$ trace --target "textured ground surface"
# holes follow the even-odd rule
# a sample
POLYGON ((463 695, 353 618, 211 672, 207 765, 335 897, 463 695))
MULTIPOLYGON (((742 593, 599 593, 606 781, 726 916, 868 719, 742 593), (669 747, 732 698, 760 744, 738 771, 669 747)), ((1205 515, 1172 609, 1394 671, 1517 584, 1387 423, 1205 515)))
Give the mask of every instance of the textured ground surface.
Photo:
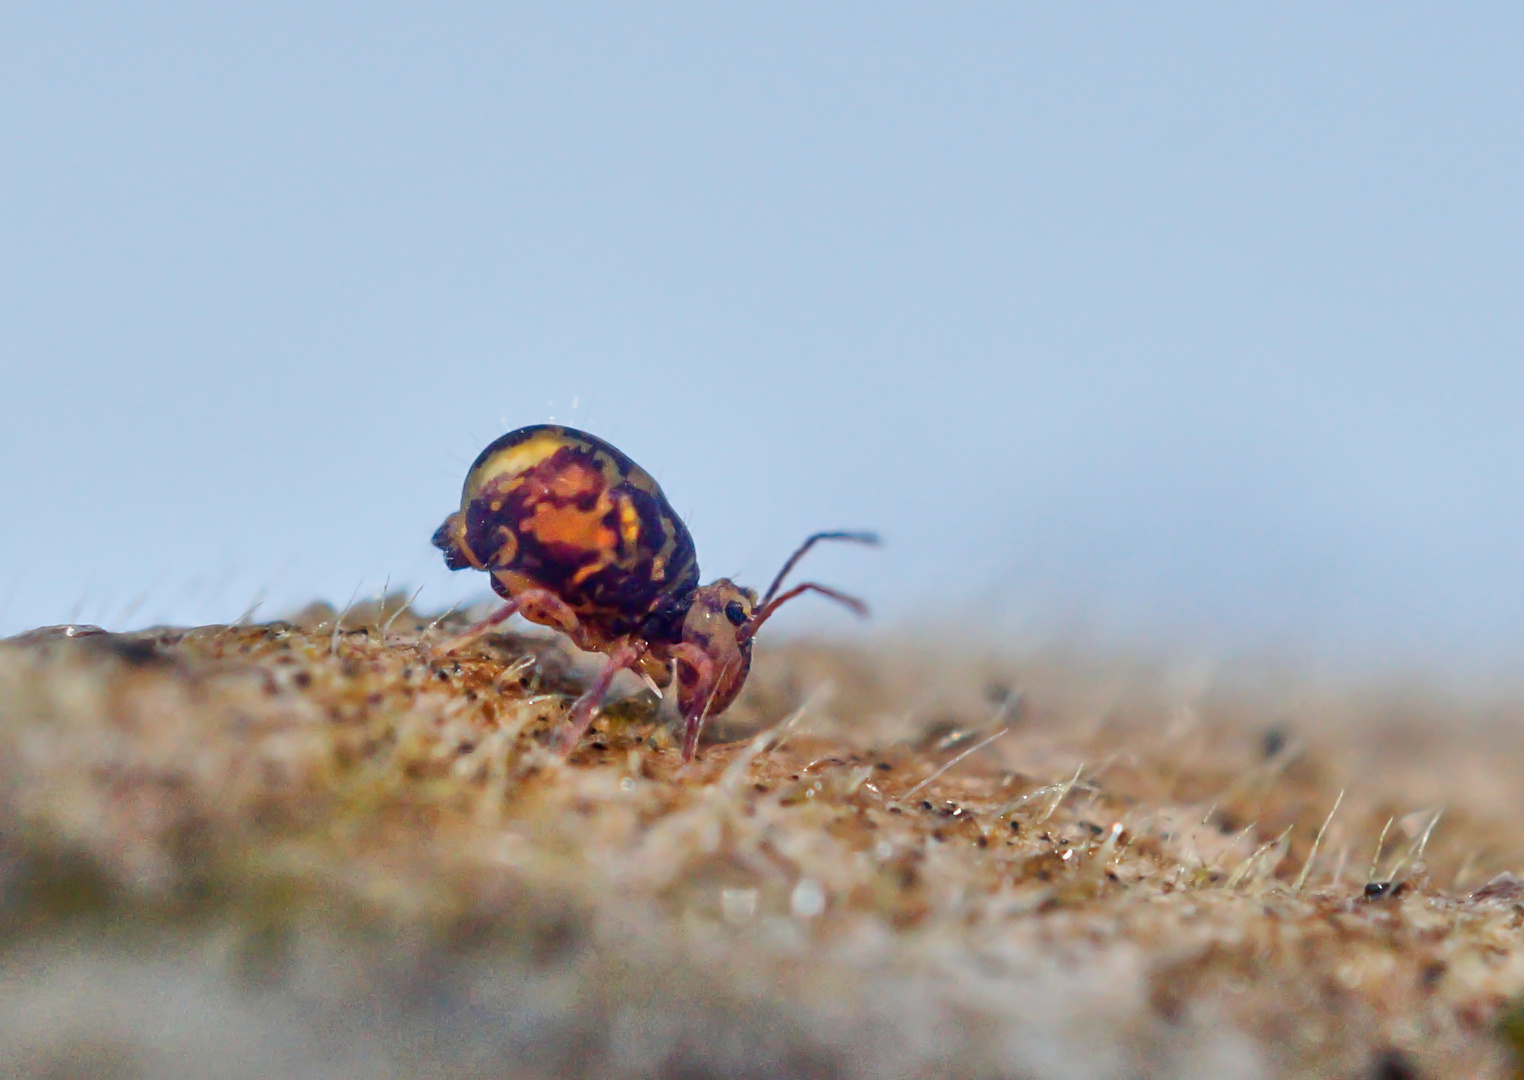
POLYGON ((277 624, 109 635, 45 630, 0 644, 0 1072, 21 1077, 764 1077, 1513 1076, 1511 1003, 1524 991, 1524 881, 1501 875, 1524 868, 1524 709, 1507 697, 1467 703, 1411 688, 1335 692, 1292 680, 1232 680, 1197 669, 1051 656, 976 657, 761 644, 757 675, 699 762, 683 771, 654 698, 633 681, 568 763, 545 749, 587 669, 550 641, 507 634, 446 660, 430 651, 447 629, 383 606, 277 624))

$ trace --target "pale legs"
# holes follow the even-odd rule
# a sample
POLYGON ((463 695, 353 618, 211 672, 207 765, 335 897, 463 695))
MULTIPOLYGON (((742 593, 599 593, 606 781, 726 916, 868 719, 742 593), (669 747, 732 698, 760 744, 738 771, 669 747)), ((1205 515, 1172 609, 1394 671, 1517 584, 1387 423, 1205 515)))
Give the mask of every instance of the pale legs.
MULTIPOLYGON (((561 631, 582 649, 591 647, 574 611, 557 596, 547 590, 535 589, 523 592, 486 618, 471 626, 444 644, 440 651, 447 654, 473 642, 521 610, 534 621, 561 631)), ((568 756, 596 718, 598 707, 619 671, 634 667, 647 651, 646 643, 624 639, 608 653, 608 661, 587 691, 574 704, 568 718, 568 726, 559 741, 559 753, 568 756)), ((691 694, 683 693, 679 696, 685 699, 682 755, 685 762, 693 759, 714 688, 717 674, 712 659, 698 646, 684 642, 669 647, 670 656, 694 670, 695 680, 691 694)), ((801 590, 819 586, 801 586, 801 590)))
POLYGON ((569 716, 569 724, 560 741, 559 751, 563 757, 569 755, 595 719, 598 709, 614 678, 620 670, 633 666, 645 652, 644 644, 634 644, 626 640, 615 648, 609 655, 608 661, 593 683, 574 705, 569 716))
MULTIPOLYGON (((696 681, 690 697, 684 709, 684 729, 682 755, 684 763, 691 761, 695 755, 701 730, 715 686, 715 666, 711 657, 696 645, 684 641, 670 647, 671 656, 694 669, 696 681)), ((679 680, 680 700, 688 696, 679 680)))
POLYGON ((579 647, 584 647, 585 636, 576 613, 554 593, 544 589, 528 589, 508 601, 499 609, 484 619, 472 625, 442 645, 439 652, 447 654, 473 642, 518 612, 523 611, 535 622, 566 633, 579 647))

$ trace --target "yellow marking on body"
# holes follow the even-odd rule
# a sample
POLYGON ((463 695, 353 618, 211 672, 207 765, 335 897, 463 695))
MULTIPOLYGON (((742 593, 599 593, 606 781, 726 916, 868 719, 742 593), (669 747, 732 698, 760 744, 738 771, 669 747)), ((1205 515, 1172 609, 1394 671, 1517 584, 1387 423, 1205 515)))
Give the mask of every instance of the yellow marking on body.
POLYGON ((654 581, 664 581, 666 574, 666 558, 661 555, 657 555, 653 560, 651 568, 651 576, 654 581))
POLYGON ((665 560, 670 558, 677 544, 678 531, 669 515, 663 513, 660 517, 660 526, 663 543, 658 553, 658 557, 665 560))
MULTIPOLYGON (((671 515, 662 513, 660 521, 663 543, 656 556, 664 566, 668 566, 677 552, 678 540, 683 525, 671 515)), ((680 579, 689 572, 695 559, 691 556, 681 564, 670 568, 671 577, 680 579)))
POLYGON ((507 566, 512 564, 517 557, 519 545, 517 536, 512 528, 506 525, 499 525, 495 531, 499 539, 499 545, 492 555, 493 564, 499 566, 507 566))
POLYGON ((624 543, 627 548, 635 548, 639 540, 641 523, 638 511, 632 500, 626 496, 618 500, 619 524, 624 543))
POLYGON ((591 456, 601 471, 609 487, 615 487, 626 479, 625 474, 618 459, 614 455, 602 450, 594 450, 591 456))
POLYGON ((590 577, 604 569, 609 565, 609 561, 606 557, 579 569, 570 579, 570 586, 579 586, 590 577))
POLYGON ((491 481, 516 477, 544 461, 566 446, 577 444, 555 431, 541 431, 522 442, 495 453, 471 472, 465 485, 466 497, 463 502, 469 502, 470 497, 491 481))
POLYGON ((464 555, 471 566, 477 569, 486 569, 484 564, 471 547, 467 539, 466 531, 462 514, 454 515, 456 522, 455 526, 452 530, 452 538, 456 546, 464 555))

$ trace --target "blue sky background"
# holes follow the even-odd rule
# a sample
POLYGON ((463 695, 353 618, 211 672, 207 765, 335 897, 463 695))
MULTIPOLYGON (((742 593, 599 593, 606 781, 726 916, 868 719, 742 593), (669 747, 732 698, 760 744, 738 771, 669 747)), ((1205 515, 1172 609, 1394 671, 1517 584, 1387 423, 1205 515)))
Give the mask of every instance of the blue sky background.
MULTIPOLYGON (((0 633, 73 618, 114 626, 235 618, 261 594, 271 616, 315 598, 420 584, 431 608, 483 591, 480 575, 450 575, 427 542, 479 448, 506 429, 554 418, 602 434, 654 472, 695 533, 704 570, 762 584, 801 536, 819 527, 878 527, 889 547, 822 553, 810 570, 875 602, 882 627, 949 618, 1041 636, 1073 629, 1230 648, 1268 643, 1358 659, 1503 662, 1524 655, 1524 315, 1523 10, 1512 5, 858 5, 722 5, 21 4, 0 13, 0 633)), ((784 625, 858 632, 839 611, 802 604, 784 625)))

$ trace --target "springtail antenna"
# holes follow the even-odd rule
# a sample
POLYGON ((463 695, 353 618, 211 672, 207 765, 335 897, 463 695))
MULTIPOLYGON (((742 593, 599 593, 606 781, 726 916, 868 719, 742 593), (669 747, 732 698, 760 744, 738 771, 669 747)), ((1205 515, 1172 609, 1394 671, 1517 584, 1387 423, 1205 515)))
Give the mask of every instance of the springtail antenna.
POLYGON ((764 608, 773 598, 789 573, 804 555, 820 540, 841 540, 873 546, 879 546, 880 540, 876 533, 863 531, 829 531, 814 534, 807 538, 785 563, 761 600, 764 608))
POLYGON ((789 558, 774 580, 752 617, 738 632, 738 638, 743 641, 750 639, 760 627, 781 605, 806 592, 816 592, 842 603, 862 618, 868 614, 867 605, 857 598, 814 582, 802 583, 777 596, 778 591, 788 574, 808 550, 817 542, 823 540, 842 540, 876 546, 880 542, 877 534, 866 532, 835 531, 818 533, 809 537, 789 558))

